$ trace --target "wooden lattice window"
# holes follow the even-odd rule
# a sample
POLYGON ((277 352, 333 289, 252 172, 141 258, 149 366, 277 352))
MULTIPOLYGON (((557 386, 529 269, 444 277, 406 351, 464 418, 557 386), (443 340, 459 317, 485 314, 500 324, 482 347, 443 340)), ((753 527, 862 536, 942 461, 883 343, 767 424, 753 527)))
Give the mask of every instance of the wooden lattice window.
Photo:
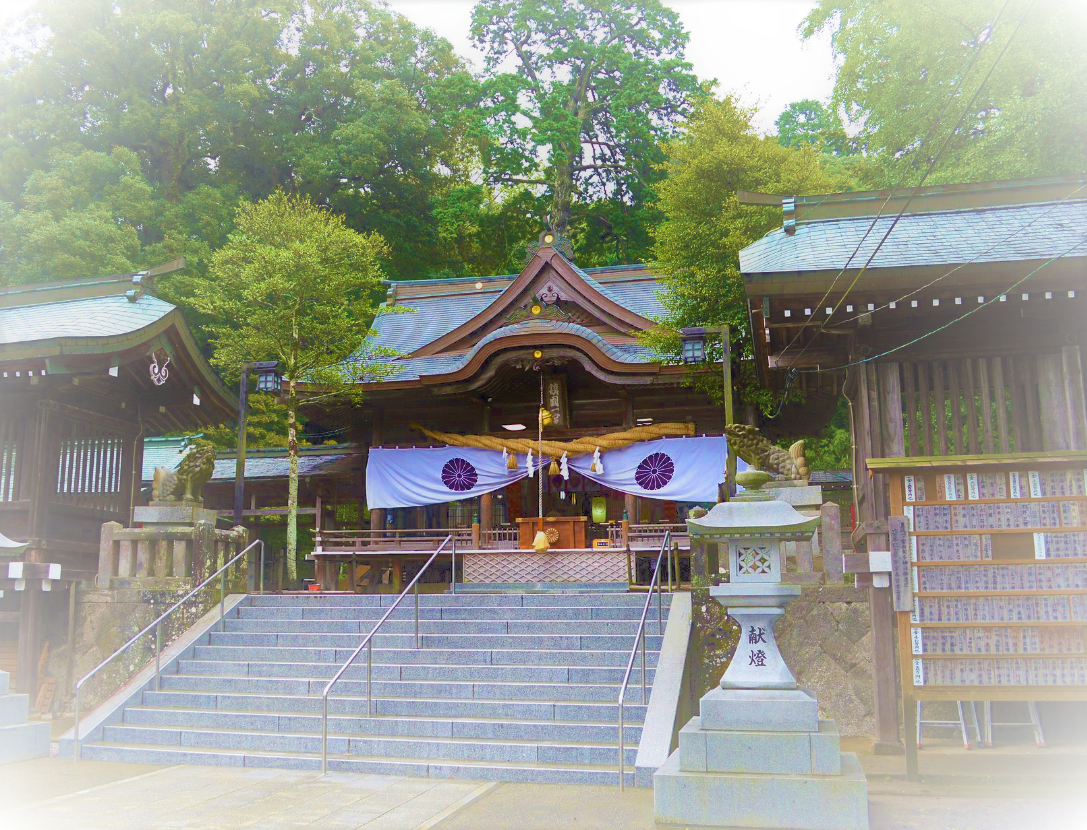
POLYGON ((20 500, 20 485, 22 458, 22 443, 20 437, 22 426, 15 419, 0 421, 0 502, 12 502, 20 500))

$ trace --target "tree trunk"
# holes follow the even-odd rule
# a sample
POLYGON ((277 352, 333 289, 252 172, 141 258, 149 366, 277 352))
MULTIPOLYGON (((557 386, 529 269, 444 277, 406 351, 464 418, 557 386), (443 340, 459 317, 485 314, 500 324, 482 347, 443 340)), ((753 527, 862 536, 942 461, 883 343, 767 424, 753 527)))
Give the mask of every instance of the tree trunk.
POLYGON ((573 185, 573 164, 571 160, 566 163, 554 166, 552 173, 552 199, 550 221, 550 228, 557 240, 569 238, 569 225, 573 185))
POLYGON ((289 379, 288 414, 288 451, 289 461, 287 539, 287 577, 289 585, 293 588, 297 588, 297 528, 298 486, 297 400, 296 381, 293 372, 289 379))

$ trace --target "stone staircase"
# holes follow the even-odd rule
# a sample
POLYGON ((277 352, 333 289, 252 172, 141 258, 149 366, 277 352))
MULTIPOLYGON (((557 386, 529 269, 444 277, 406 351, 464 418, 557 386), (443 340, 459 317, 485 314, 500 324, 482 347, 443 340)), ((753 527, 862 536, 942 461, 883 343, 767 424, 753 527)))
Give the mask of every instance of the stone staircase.
MULTIPOLYGON (((364 651, 334 689, 329 702, 329 770, 501 781, 618 784, 618 693, 646 595, 578 592, 429 594, 420 596, 421 648, 414 648, 414 605, 409 595, 374 639, 372 715, 366 718, 366 655, 364 651)), ((116 761, 320 769, 321 691, 396 598, 374 595, 250 596, 228 615, 225 631, 208 634, 164 672, 160 691, 142 691, 103 727, 101 739, 83 744, 81 758, 116 761)), ((639 660, 628 688, 624 730, 626 783, 631 784, 646 708, 641 698, 639 660)), ((656 621, 655 599, 647 632, 647 677, 651 683, 663 637, 656 621)))

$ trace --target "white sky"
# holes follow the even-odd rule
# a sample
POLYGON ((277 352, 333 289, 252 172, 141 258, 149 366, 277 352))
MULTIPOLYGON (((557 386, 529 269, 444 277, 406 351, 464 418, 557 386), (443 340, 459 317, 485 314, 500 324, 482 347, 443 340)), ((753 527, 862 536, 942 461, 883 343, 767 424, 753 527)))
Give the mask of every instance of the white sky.
MULTIPOLYGON (((762 132, 772 132, 774 119, 789 103, 808 98, 827 100, 832 89, 834 69, 828 36, 821 36, 804 44, 796 31, 802 19, 815 4, 814 0, 663 0, 678 13, 691 38, 686 55, 700 79, 717 78, 720 92, 738 91, 744 103, 761 107, 756 124, 762 132)), ((388 0, 389 5, 418 25, 428 27, 449 40, 456 50, 479 68, 483 62, 469 42, 470 15, 475 0, 388 0)), ((29 4, 31 0, 0 0, 0 23, 29 4)))
MULTIPOLYGON (((718 79, 718 93, 737 91, 746 105, 759 105, 758 129, 771 133, 775 119, 789 103, 809 98, 825 101, 833 89, 834 70, 829 37, 824 33, 804 43, 797 32, 801 21, 816 4, 814 0, 664 0, 665 4, 679 13, 685 29, 692 35, 685 54, 700 79, 718 79)), ((419 25, 431 28, 452 43, 456 51, 480 68, 483 56, 472 48, 469 37, 471 12, 476 0, 386 0, 390 6, 419 25)))

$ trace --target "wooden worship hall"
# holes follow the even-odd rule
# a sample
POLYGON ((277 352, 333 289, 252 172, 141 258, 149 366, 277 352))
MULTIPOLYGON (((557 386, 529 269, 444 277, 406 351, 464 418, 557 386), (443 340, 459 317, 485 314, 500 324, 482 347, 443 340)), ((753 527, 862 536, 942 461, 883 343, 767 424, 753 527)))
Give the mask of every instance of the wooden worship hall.
POLYGON ((744 193, 740 200, 751 205, 783 204, 784 225, 741 252, 740 260, 755 336, 758 371, 770 390, 844 388, 851 413, 858 522, 848 569, 870 587, 878 738, 886 746, 898 743, 897 696, 901 696, 910 774, 915 777, 925 703, 957 701, 964 744, 987 743, 1002 722, 986 716, 995 702, 1018 702, 1011 717, 1033 729, 1041 744, 1044 721, 1083 729, 1087 682, 1087 435, 1083 347, 1087 334, 1087 180, 1079 176, 817 196, 791 198, 744 193))
MULTIPOLYGON (((390 373, 363 384, 362 406, 309 412, 311 430, 341 432, 368 455, 367 471, 349 489, 338 488, 325 499, 356 502, 367 523, 337 521, 343 510, 322 511, 314 556, 321 585, 333 589, 340 563, 354 561, 357 589, 371 589, 381 570, 392 591, 447 533, 454 533, 462 552, 456 579, 471 582, 636 582, 637 564, 627 551, 658 551, 665 531, 671 530, 680 549, 687 549, 683 521, 694 504, 633 486, 625 492, 592 473, 591 455, 599 448, 606 469, 612 447, 661 441, 672 446, 723 434, 725 409, 681 383, 690 371, 721 372, 720 364, 664 365, 637 337, 665 313, 659 298, 660 283, 645 265, 580 270, 547 233, 523 271, 519 275, 388 283, 387 311, 376 319, 375 349, 394 350, 390 373), (384 450, 399 450, 409 459, 462 439, 465 452, 494 453, 511 475, 509 483, 464 499, 454 489, 400 508, 376 505, 372 491, 374 459, 384 450), (530 477, 514 474, 525 469, 527 448, 537 455, 541 410, 545 410, 544 456, 552 445, 581 441, 586 468, 579 473, 574 451, 560 472, 559 447, 542 471, 530 477), (538 530, 551 537, 550 552, 544 558, 529 549, 538 530), (627 435, 619 444, 602 436, 627 435)), ((724 477, 724 456, 702 501, 716 502, 716 486, 724 477)), ((448 566, 433 579, 448 579, 448 566)))
POLYGON ((140 497, 143 444, 145 436, 224 423, 236 413, 237 401, 204 359, 179 309, 151 295, 155 275, 185 266, 181 259, 145 272, 0 289, 0 534, 19 546, 0 548, 0 653, 19 690, 34 696, 43 644, 43 624, 53 631, 53 646, 71 639, 76 586, 98 573, 100 528, 104 522, 128 523, 140 497))

